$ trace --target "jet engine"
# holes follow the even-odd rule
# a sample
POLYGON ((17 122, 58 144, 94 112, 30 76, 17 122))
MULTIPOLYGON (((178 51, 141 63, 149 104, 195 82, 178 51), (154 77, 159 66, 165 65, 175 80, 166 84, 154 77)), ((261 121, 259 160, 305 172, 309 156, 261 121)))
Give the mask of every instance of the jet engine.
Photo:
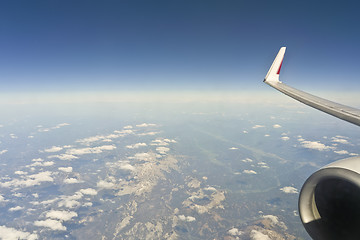
POLYGON ((306 230, 313 239, 326 240, 349 240, 360 239, 360 157, 353 157, 334 162, 322 168, 310 176, 306 181, 302 188, 299 198, 299 211, 301 219, 306 230))

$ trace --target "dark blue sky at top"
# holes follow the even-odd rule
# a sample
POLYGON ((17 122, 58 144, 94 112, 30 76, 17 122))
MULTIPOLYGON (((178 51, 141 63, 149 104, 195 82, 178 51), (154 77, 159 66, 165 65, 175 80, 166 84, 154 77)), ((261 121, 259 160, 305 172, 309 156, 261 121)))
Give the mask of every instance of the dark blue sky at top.
POLYGON ((281 79, 294 86, 315 89, 325 82, 324 89, 360 89, 358 76, 360 48, 360 22, 359 5, 354 1, 271 1, 177 1, 173 0, 161 1, 75 1, 54 0, 32 1, 0 1, 0 92, 29 91, 163 90, 258 90, 266 88, 261 82, 281 45, 287 48, 281 79))

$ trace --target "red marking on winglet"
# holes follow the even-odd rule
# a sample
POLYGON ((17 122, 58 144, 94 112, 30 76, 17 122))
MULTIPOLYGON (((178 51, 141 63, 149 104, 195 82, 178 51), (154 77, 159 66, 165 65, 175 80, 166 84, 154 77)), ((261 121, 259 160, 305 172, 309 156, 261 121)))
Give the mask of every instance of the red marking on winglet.
POLYGON ((283 60, 282 60, 279 68, 277 72, 278 76, 280 73, 280 71, 282 66, 283 60))

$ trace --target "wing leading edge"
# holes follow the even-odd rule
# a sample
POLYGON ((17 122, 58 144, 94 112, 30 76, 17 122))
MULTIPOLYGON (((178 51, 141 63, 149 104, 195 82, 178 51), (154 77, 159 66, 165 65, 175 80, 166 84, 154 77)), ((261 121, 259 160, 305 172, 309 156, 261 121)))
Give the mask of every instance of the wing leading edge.
POLYGON ((313 95, 294 88, 287 85, 279 81, 279 76, 286 48, 282 47, 276 57, 264 80, 264 82, 281 92, 307 105, 329 114, 341 119, 347 121, 356 125, 360 127, 360 110, 358 109, 347 106, 330 101, 313 95))

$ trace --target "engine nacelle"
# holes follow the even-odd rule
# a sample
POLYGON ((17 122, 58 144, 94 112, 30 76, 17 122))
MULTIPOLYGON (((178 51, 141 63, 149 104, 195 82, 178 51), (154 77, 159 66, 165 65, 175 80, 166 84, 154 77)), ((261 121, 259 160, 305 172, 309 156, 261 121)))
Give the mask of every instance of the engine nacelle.
POLYGON ((302 188, 299 198, 299 211, 301 219, 306 230, 313 239, 330 240, 360 239, 360 157, 354 157, 337 161, 324 167, 310 176, 306 181, 302 188))

